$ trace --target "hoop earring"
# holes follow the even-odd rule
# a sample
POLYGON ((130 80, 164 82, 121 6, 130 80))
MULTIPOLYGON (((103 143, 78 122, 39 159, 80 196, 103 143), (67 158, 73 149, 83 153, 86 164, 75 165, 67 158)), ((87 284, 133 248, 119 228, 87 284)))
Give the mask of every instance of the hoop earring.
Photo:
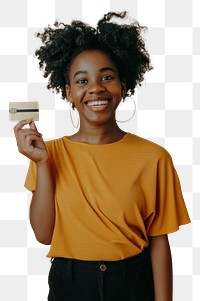
POLYGON ((78 128, 80 123, 80 118, 78 118, 78 121, 76 125, 75 124, 73 120, 72 113, 71 103, 69 103, 69 109, 70 117, 72 124, 74 128, 78 128))
POLYGON ((124 121, 120 121, 116 119, 116 121, 120 123, 124 123, 130 121, 134 116, 136 112, 136 104, 134 99, 132 98, 134 97, 128 96, 133 102, 134 104, 134 110, 130 118, 124 121))

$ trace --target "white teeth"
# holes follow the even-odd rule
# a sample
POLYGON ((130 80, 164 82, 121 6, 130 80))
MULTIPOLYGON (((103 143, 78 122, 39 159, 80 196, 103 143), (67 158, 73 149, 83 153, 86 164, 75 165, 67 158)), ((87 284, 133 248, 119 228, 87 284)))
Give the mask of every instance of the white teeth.
POLYGON ((90 107, 91 106, 106 105, 108 102, 108 100, 102 100, 98 101, 90 101, 87 103, 90 107))

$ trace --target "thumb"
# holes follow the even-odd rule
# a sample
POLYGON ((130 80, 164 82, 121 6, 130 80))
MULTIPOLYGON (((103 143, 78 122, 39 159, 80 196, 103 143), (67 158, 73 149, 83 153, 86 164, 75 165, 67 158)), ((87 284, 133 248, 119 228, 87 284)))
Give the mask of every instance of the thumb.
POLYGON ((29 123, 29 125, 30 129, 37 130, 37 128, 33 120, 29 123))
MULTIPOLYGON (((37 140, 33 141, 33 145, 38 148, 42 149, 46 149, 45 146, 45 145, 43 140, 39 141, 35 141, 37 140)), ((29 124, 30 129, 35 130, 36 130, 38 133, 37 128, 34 121, 32 120, 29 124)))

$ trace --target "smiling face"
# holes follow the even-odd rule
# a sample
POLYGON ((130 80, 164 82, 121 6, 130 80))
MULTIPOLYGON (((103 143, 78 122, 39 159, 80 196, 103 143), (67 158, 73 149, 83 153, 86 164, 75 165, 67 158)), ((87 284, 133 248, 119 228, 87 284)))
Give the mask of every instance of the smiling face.
POLYGON ((91 123, 97 125, 115 122, 115 112, 122 98, 124 98, 126 93, 125 85, 126 84, 120 81, 118 71, 115 65, 106 53, 99 50, 87 50, 80 53, 74 60, 70 68, 69 74, 70 84, 66 86, 66 91, 67 99, 74 104, 80 115, 80 120, 81 124, 91 123))

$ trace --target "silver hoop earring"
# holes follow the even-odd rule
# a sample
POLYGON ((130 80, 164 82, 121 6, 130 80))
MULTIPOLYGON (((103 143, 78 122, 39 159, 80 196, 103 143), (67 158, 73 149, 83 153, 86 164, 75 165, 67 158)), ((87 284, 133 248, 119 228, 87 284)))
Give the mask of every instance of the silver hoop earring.
POLYGON ((130 96, 126 96, 129 98, 133 101, 134 105, 134 110, 130 118, 124 121, 120 121, 116 119, 116 121, 120 123, 124 123, 130 121, 134 116, 136 112, 136 104, 134 99, 132 99, 134 98, 130 96))
POLYGON ((72 124, 74 128, 78 128, 80 123, 80 118, 78 118, 78 121, 76 125, 75 124, 73 120, 72 114, 72 110, 71 103, 69 103, 69 109, 70 117, 72 124))

